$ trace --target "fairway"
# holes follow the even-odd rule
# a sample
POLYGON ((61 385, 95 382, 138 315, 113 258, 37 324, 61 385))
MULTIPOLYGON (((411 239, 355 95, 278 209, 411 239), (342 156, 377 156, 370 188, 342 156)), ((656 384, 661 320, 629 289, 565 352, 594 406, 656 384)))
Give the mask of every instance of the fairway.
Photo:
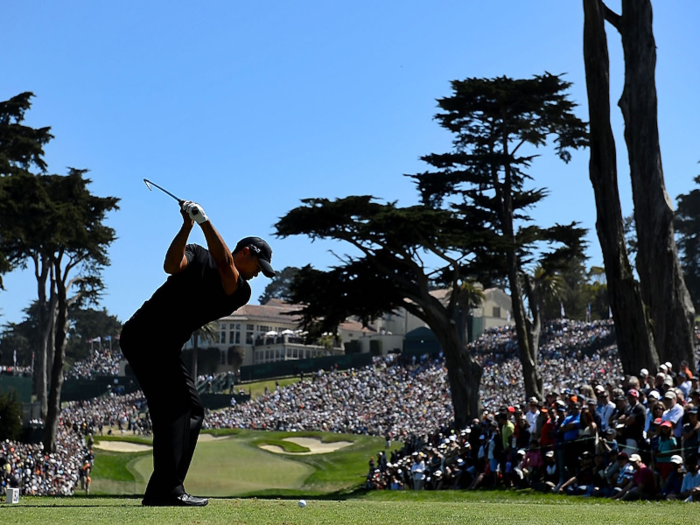
MULTIPOLYGON (((239 430, 239 431, 218 432, 219 438, 204 434, 198 445, 186 481, 186 488, 190 493, 210 497, 228 497, 246 495, 284 496, 300 494, 321 495, 354 489, 365 480, 368 458, 384 448, 384 439, 375 437, 307 432, 267 432, 239 430), (273 447, 277 452, 270 452, 262 447, 273 447), (302 444, 315 448, 310 450, 302 444)), ((91 490, 92 495, 141 495, 152 472, 152 456, 150 451, 134 452, 115 452, 127 445, 144 445, 149 441, 140 437, 119 436, 108 439, 102 438, 100 445, 109 449, 95 448, 96 459, 91 490)))
POLYGON ((633 525, 659 523, 664 525, 693 523, 697 521, 697 508, 695 504, 671 503, 615 503, 562 497, 542 498, 502 494, 484 493, 459 493, 433 493, 371 494, 367 496, 343 500, 319 500, 307 499, 307 508, 299 508, 296 500, 270 499, 213 499, 206 508, 143 508, 137 498, 22 498, 19 505, 0 505, 0 518, 3 524, 86 523, 97 525, 158 523, 257 524, 270 524, 277 523, 310 525, 321 524, 341 525, 368 524, 466 523, 495 525, 499 524, 532 523, 578 525, 583 521, 589 524, 633 525))
MULTIPOLYGON (((313 473, 314 469, 308 465, 276 455, 272 455, 249 444, 249 442, 232 437, 221 439, 215 442, 205 442, 198 445, 186 484, 188 491, 194 494, 204 494, 218 497, 235 495, 270 489, 293 489, 300 488, 306 479, 313 473)), ((134 462, 131 466, 143 480, 148 480, 153 468, 151 455, 145 455, 134 462)))

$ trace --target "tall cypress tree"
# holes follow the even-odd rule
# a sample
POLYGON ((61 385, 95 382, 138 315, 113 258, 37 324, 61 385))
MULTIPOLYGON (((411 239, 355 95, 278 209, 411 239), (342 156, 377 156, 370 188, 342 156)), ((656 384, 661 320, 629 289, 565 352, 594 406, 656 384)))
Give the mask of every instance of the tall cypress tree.
POLYGON ((438 100, 440 111, 435 117, 439 124, 454 135, 452 152, 422 156, 431 167, 430 171, 410 176, 416 181, 425 205, 456 210, 468 223, 477 215, 493 233, 498 243, 487 248, 503 262, 495 267, 490 260, 485 270, 506 276, 508 281, 526 392, 528 396, 542 396, 542 378, 537 369, 537 354, 541 324, 541 290, 526 269, 535 262, 541 266, 538 282, 562 268, 567 260, 582 255, 584 230, 577 227, 575 223, 544 228, 532 223, 527 211, 547 196, 546 189, 528 187, 533 175, 528 172, 537 156, 532 150, 552 142, 559 158, 567 163, 571 157, 571 150, 587 146, 587 125, 574 115, 575 104, 568 98, 567 92, 570 84, 557 75, 546 74, 529 79, 513 79, 506 77, 490 79, 471 78, 452 82, 452 95, 438 100))

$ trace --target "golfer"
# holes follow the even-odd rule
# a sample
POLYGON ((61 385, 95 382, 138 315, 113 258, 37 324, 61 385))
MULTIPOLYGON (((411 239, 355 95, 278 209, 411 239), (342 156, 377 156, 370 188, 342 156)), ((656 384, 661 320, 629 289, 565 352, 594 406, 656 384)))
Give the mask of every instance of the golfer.
POLYGON ((267 278, 276 275, 270 264, 272 253, 270 246, 259 237, 247 237, 239 241, 232 253, 199 205, 189 201, 180 201, 183 224, 166 253, 164 269, 170 276, 124 325, 120 338, 120 345, 145 395, 153 425, 153 458, 154 470, 147 487, 142 504, 146 506, 205 506, 209 500, 186 494, 184 481, 190 465, 204 418, 204 408, 197 393, 195 382, 187 371, 181 356, 181 349, 195 331, 210 322, 230 314, 248 302, 252 293, 248 281, 262 272, 267 278), (196 220, 205 236, 208 249, 186 242, 196 220))

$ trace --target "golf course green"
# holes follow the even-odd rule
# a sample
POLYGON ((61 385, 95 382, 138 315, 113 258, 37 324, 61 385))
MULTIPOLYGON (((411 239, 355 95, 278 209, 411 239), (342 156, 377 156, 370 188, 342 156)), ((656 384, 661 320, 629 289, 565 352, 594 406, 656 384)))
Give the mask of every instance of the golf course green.
MULTIPOLYGON (((384 449, 384 439, 376 437, 310 432, 270 432, 243 430, 221 430, 202 434, 186 481, 186 488, 190 493, 211 497, 323 495, 353 490, 362 484, 367 473, 368 459, 384 449)), ((91 495, 142 495, 152 471, 152 461, 149 439, 138 436, 122 435, 96 438, 95 451, 95 465, 92 475, 91 495), (132 445, 140 445, 144 450, 123 452, 116 450, 137 448, 132 445)))

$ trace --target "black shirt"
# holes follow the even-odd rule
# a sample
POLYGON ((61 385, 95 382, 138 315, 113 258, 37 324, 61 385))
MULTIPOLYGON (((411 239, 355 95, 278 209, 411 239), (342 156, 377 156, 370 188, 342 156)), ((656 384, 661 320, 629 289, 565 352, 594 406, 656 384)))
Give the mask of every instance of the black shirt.
POLYGON ((130 322, 153 334, 159 340, 164 340, 183 345, 189 340, 193 332, 208 323, 231 314, 250 300, 251 288, 247 281, 239 275, 238 287, 232 295, 226 295, 216 263, 207 249, 195 244, 187 244, 185 252, 188 264, 184 270, 170 277, 132 317, 130 322))
POLYGON ((634 424, 628 425, 624 436, 627 438, 633 439, 638 442, 643 438, 643 432, 646 421, 646 407, 640 403, 638 401, 628 414, 634 416, 635 420, 634 424))

